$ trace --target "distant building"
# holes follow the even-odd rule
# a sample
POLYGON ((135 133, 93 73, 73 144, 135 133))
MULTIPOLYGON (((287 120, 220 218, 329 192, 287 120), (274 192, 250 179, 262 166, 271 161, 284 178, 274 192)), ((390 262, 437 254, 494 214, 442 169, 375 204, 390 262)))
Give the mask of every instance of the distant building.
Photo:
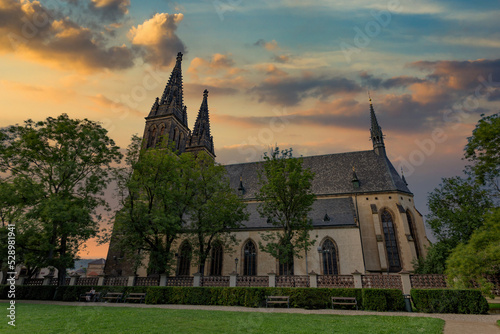
POLYGON ((106 260, 102 258, 101 259, 95 260, 89 263, 86 272, 86 276, 89 277, 94 277, 105 274, 104 273, 104 271, 106 260))
MULTIPOLYGON (((413 196, 403 176, 399 175, 387 156, 383 132, 378 123, 373 106, 370 101, 369 112, 371 125, 370 134, 373 146, 371 150, 303 157, 303 165, 315 173, 312 188, 317 198, 309 215, 315 228, 309 233, 316 242, 315 247, 305 257, 294 259, 294 275, 305 275, 309 270, 323 275, 350 274, 356 270, 362 273, 383 273, 413 270, 413 261, 420 256, 425 256, 428 242, 422 216, 414 205, 413 196)), ((235 258, 240 259, 237 271, 241 275, 265 275, 270 272, 284 274, 282 266, 270 255, 259 250, 258 244, 262 240, 259 233, 272 228, 265 217, 261 217, 257 211, 258 203, 255 198, 258 187, 257 173, 263 162, 226 165, 230 180, 230 184, 247 204, 250 217, 243 227, 233 232, 240 242, 233 253, 226 252, 221 245, 214 247, 211 256, 211 263, 207 263, 205 275, 227 275, 236 269, 235 258)), ((180 52, 173 70, 161 98, 156 99, 146 120, 144 135, 146 149, 155 146, 166 136, 170 142, 174 142, 179 152, 193 152, 204 151, 215 158, 213 139, 210 130, 208 102, 208 91, 205 90, 193 131, 188 128, 186 107, 183 103, 182 73, 181 68, 182 56, 180 52)), ((112 241, 107 259, 106 274, 127 276, 133 274, 131 265, 126 261, 122 252, 114 246, 112 241)), ((175 247, 178 258, 176 275, 191 275, 198 270, 190 261, 192 248, 188 241, 182 238, 175 247)), ((138 274, 145 275, 145 268, 140 268, 138 274)))

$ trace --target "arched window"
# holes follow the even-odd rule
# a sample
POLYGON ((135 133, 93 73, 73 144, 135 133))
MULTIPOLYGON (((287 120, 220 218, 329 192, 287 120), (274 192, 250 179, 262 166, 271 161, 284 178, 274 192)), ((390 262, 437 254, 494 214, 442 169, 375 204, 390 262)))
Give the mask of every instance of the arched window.
POLYGON ((390 272, 397 272, 401 270, 401 266, 399 254, 398 249, 396 233, 395 228, 393 221, 392 215, 386 210, 384 210, 381 215, 382 224, 384 235, 390 272))
POLYGON ((412 214, 411 213, 408 209, 406 212, 406 214, 410 232, 410 235, 414 242, 416 254, 417 259, 418 258, 420 257, 420 253, 419 248, 418 239, 412 214))
POLYGON ((333 241, 327 238, 323 243, 323 245, 319 248, 321 253, 322 259, 323 275, 338 275, 338 269, 337 250, 335 245, 333 241))
POLYGON ((211 253, 211 255, 210 276, 221 276, 222 270, 223 253, 223 249, 221 244, 217 242, 213 246, 211 253))
POLYGON ((184 150, 185 144, 184 133, 181 132, 180 134, 179 141, 179 150, 182 151, 184 150))
POLYGON ((250 240, 248 240, 244 247, 243 252, 244 250, 244 261, 243 265, 244 265, 243 275, 248 276, 254 276, 257 274, 256 271, 256 255, 257 257, 255 244, 250 240))
POLYGON ((178 129, 176 128, 175 127, 174 132, 172 140, 173 141, 175 146, 174 146, 177 151, 178 147, 178 129))
POLYGON ((292 258, 292 262, 289 268, 286 263, 285 263, 281 261, 279 263, 279 275, 294 275, 294 263, 292 258))
POLYGON ((156 126, 152 126, 149 131, 149 135, 147 148, 148 147, 154 147, 155 145, 156 130, 156 126))
POLYGON ((189 276, 190 274, 191 258, 192 249, 191 245, 187 242, 184 242, 181 247, 180 250, 178 257, 178 271, 177 275, 180 276, 189 276))

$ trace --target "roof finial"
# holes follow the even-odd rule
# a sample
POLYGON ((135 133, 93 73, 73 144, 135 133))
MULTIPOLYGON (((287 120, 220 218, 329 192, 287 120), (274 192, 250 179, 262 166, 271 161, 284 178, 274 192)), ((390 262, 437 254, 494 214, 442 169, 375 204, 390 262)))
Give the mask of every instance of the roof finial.
POLYGON ((370 95, 370 91, 367 91, 369 99, 370 105, 372 105, 372 100, 370 95))

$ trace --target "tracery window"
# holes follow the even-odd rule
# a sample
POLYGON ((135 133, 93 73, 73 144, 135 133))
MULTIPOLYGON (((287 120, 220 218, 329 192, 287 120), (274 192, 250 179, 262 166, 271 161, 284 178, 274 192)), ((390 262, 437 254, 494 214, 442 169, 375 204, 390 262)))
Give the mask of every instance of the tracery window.
POLYGON ((211 253, 210 275, 211 276, 221 276, 222 270, 223 253, 223 249, 221 244, 217 242, 213 246, 211 253))
POLYGON ((338 275, 338 265, 337 250, 335 245, 333 241, 327 238, 323 243, 324 244, 320 247, 320 251, 322 256, 322 260, 323 274, 326 275, 338 275))
POLYGON ((413 217, 409 210, 407 210, 406 213, 408 223, 410 232, 410 235, 412 238, 415 246, 416 256, 418 259, 420 256, 420 252, 416 230, 413 217))
POLYGON ((178 256, 178 271, 177 275, 180 276, 189 276, 190 274, 192 248, 189 242, 184 242, 181 247, 180 252, 178 256))
POLYGON ((388 210, 384 210, 381 215, 382 225, 383 229, 389 267, 389 272, 399 272, 401 269, 401 265, 398 248, 396 232, 392 216, 388 210))
POLYGON ((244 246, 243 253, 244 251, 244 262, 243 275, 248 276, 254 276, 257 274, 256 269, 256 256, 257 256, 255 244, 250 240, 248 240, 244 246))

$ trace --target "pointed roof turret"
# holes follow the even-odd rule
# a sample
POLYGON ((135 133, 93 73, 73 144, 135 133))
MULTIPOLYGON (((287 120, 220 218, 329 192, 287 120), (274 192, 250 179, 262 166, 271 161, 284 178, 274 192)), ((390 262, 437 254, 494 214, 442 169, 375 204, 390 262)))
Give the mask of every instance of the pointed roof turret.
POLYGON ((213 137, 211 136, 210 127, 209 113, 208 106, 208 90, 203 91, 203 98, 196 121, 194 127, 192 134, 189 141, 189 147, 191 151, 196 150, 206 149, 208 153, 215 157, 213 142, 213 137))
POLYGON ((183 88, 182 71, 181 67, 183 54, 179 52, 176 58, 176 62, 162 95, 154 105, 148 117, 172 115, 176 116, 181 123, 187 127, 187 116, 184 104, 183 103, 183 88))
POLYGON ((374 110, 371 98, 369 98, 370 106, 371 129, 370 130, 371 135, 371 139, 373 143, 373 147, 376 154, 381 155, 385 155, 385 151, 384 136, 381 128, 378 123, 374 110))

